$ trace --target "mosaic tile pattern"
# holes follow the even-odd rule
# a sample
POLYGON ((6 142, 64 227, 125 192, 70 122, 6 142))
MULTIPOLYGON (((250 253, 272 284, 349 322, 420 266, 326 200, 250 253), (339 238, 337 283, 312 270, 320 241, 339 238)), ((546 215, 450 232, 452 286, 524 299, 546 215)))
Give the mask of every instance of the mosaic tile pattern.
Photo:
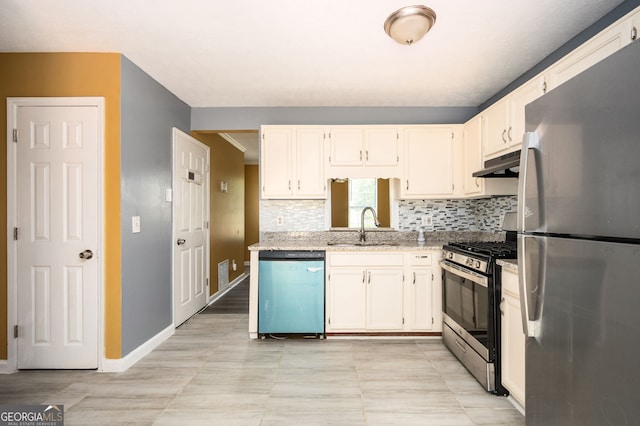
POLYGON ((284 232, 307 231, 322 231, 328 229, 325 220, 325 200, 260 200, 260 232, 284 232), (282 218, 282 225, 278 224, 278 218, 282 218))
POLYGON ((496 232, 501 230, 503 216, 505 212, 517 210, 517 196, 506 196, 475 200, 400 200, 399 205, 399 231, 413 231, 421 227, 422 217, 431 216, 432 225, 424 227, 426 231, 481 231, 496 232))
MULTIPOLYGON (((424 227, 427 232, 442 231, 472 231, 495 232, 501 231, 503 214, 509 211, 517 211, 517 196, 505 196, 474 200, 400 200, 398 208, 399 214, 399 231, 416 231, 421 225, 422 218, 427 215, 431 216, 432 224, 424 227)), ((260 226, 261 232, 302 232, 325 231, 329 229, 325 217, 326 212, 325 200, 260 200, 260 226), (278 225, 278 217, 282 217, 282 224, 278 225)))

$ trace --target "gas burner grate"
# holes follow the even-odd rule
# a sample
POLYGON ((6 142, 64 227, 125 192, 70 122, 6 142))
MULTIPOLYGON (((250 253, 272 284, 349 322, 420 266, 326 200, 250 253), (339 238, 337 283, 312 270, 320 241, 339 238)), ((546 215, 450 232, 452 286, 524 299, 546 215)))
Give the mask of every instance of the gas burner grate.
POLYGON ((486 242, 466 242, 450 243, 449 245, 470 253, 477 253, 494 257, 501 257, 506 258, 511 257, 515 258, 517 254, 516 241, 488 241, 486 242))

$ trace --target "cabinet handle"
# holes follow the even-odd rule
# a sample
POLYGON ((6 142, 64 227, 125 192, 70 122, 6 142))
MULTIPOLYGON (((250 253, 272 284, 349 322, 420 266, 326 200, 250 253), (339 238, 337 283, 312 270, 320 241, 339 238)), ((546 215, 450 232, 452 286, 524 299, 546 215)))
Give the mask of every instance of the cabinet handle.
POLYGON ((637 36, 637 28, 635 26, 632 28, 631 35, 631 40, 634 41, 636 40, 637 36))
POLYGON ((543 82, 542 89, 543 93, 546 93, 547 91, 547 84, 546 80, 544 81, 543 82))
POLYGON ((507 143, 506 135, 507 131, 507 129, 503 129, 502 136, 503 143, 507 143))
POLYGON ((301 187, 300 186, 300 180, 298 180, 297 183, 297 188, 299 191, 301 187))
POLYGON ((366 271, 363 271, 362 281, 363 285, 365 283, 366 275, 366 271))
POLYGON ((480 178, 476 178, 475 183, 476 187, 479 188, 480 188, 479 179, 480 178))
POLYGON ((413 282, 414 286, 416 282, 416 274, 417 273, 413 272, 413 282))
POLYGON ((360 157, 360 161, 362 161, 363 157, 362 155, 362 151, 361 149, 359 153, 360 157))
POLYGON ((290 192, 292 188, 291 185, 291 180, 289 180, 288 183, 288 188, 290 192))
POLYGON ((406 185, 406 190, 409 190, 409 181, 407 178, 406 185))
POLYGON ((503 305, 505 301, 505 300, 503 297, 500 302, 499 307, 501 315, 504 315, 503 305))
POLYGON ((366 161, 370 160, 369 159, 368 151, 369 150, 365 151, 366 155, 366 161))
POLYGON ((512 141, 512 127, 510 126, 508 130, 508 140, 511 141, 512 141))
POLYGON ((370 285, 371 279, 371 274, 369 271, 368 276, 368 278, 367 283, 369 283, 370 285))

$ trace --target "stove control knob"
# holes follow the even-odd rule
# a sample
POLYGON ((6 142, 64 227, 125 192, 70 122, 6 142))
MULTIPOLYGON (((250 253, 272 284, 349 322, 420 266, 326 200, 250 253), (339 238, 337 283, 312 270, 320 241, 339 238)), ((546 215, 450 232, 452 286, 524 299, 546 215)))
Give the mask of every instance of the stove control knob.
POLYGON ((447 253, 447 255, 448 259, 452 259, 453 258, 453 254, 454 253, 451 252, 447 253))
POLYGON ((467 259, 466 264, 468 266, 472 266, 473 264, 473 259, 467 259))
POLYGON ((478 268, 480 268, 481 264, 480 261, 476 261, 475 267, 478 268))

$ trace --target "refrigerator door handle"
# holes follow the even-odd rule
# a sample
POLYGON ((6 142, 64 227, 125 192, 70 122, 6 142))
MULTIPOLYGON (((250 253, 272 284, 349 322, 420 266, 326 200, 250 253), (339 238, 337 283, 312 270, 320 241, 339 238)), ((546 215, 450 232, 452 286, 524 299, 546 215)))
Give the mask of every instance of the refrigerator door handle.
POLYGON ((542 312, 544 297, 544 272, 546 259, 544 242, 537 237, 518 235, 518 250, 522 255, 518 261, 519 273, 519 285, 523 332, 528 337, 537 337, 540 331, 539 326, 542 312))
POLYGON ((524 137, 519 169, 520 171, 518 193, 518 200, 517 231, 520 232, 536 230, 540 226, 541 206, 538 181, 539 177, 538 163, 536 151, 540 150, 540 140, 537 132, 525 132, 524 137))

